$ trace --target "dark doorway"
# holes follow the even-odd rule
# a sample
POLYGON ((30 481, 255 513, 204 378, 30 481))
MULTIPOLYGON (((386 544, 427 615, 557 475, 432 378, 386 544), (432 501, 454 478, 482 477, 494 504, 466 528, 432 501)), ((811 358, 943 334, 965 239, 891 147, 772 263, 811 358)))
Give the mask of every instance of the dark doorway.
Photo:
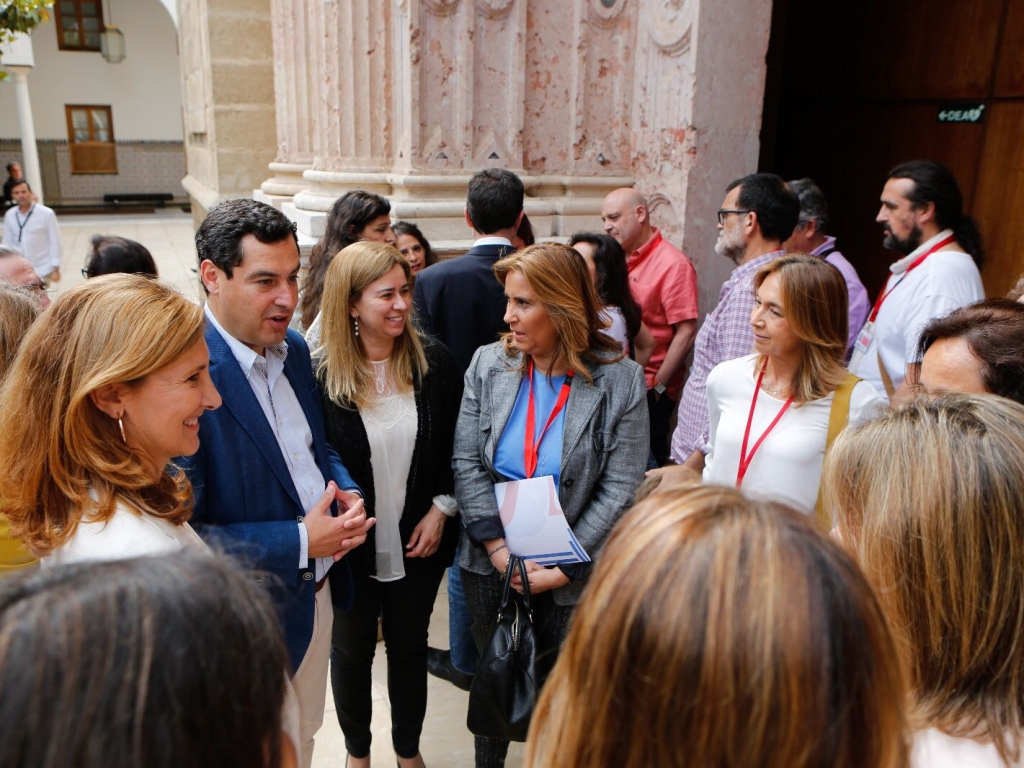
POLYGON ((874 220, 888 170, 901 161, 926 157, 946 163, 956 175, 965 199, 965 209, 979 221, 988 257, 982 273, 988 295, 1003 295, 1024 267, 1024 1, 1011 0, 864 0, 860 2, 822 2, 818 0, 775 0, 770 44, 760 167, 788 178, 814 177, 829 201, 832 233, 872 293, 879 289, 895 256, 881 247, 881 230, 874 220), (969 122, 968 109, 981 107, 981 122, 969 122))

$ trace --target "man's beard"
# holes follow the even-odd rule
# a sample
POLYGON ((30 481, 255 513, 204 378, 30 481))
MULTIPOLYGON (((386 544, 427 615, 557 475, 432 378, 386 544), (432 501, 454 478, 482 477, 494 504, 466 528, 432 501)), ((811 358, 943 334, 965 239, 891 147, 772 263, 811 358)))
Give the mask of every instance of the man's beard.
POLYGON ((897 238, 888 226, 885 227, 886 235, 883 244, 885 248, 897 251, 906 256, 916 250, 920 245, 922 241, 922 233, 919 227, 915 224, 907 238, 903 239, 897 238))
POLYGON ((715 250, 718 255, 726 257, 733 261, 737 265, 741 263, 746 253, 747 247, 747 241, 741 238, 736 242, 730 242, 725 234, 717 239, 715 250))

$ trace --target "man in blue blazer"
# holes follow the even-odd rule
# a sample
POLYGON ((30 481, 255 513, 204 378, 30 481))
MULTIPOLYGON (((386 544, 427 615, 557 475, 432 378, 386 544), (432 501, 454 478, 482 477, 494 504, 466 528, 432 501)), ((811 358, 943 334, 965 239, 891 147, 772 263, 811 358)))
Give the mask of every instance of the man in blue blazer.
POLYGON ((312 762, 313 737, 323 721, 332 620, 332 601, 347 609, 353 597, 351 576, 344 555, 363 542, 374 521, 364 514, 361 493, 326 440, 318 391, 312 373, 309 350, 300 336, 287 328, 298 300, 299 253, 294 224, 274 208, 251 200, 230 200, 212 209, 196 234, 201 277, 208 296, 206 339, 210 354, 210 374, 223 400, 223 407, 200 424, 200 450, 192 457, 179 459, 194 486, 195 506, 192 522, 202 536, 243 557, 275 578, 274 592, 294 673, 292 683, 299 701, 301 760, 306 767, 312 762))
MULTIPOLYGON (((524 186, 515 173, 502 169, 486 169, 474 174, 468 185, 465 218, 476 238, 473 246, 465 255, 436 264, 422 271, 415 281, 414 302, 421 327, 427 333, 436 337, 452 352, 461 375, 465 374, 477 348, 494 342, 507 327, 504 318, 506 303, 503 286, 494 275, 493 266, 500 259, 513 251, 511 241, 523 218, 524 186)), ((448 569, 449 632, 451 651, 428 648, 428 671, 468 691, 476 665, 476 650, 470 629, 471 620, 462 587, 460 569, 456 566, 448 569)))

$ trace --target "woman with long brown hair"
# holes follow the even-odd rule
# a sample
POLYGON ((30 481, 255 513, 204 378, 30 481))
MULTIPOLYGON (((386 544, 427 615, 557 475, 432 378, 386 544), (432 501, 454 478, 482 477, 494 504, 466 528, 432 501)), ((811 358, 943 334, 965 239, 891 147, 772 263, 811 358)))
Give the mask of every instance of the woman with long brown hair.
POLYGON ((906 764, 902 677, 889 632, 875 596, 852 560, 803 516, 777 503, 751 500, 732 488, 702 486, 654 494, 626 514, 611 536, 587 588, 559 660, 541 695, 530 732, 526 765, 535 768, 641 768, 691 765, 742 768, 903 768, 906 764))
POLYGON ((1024 459, 1024 406, 995 395, 950 395, 935 399, 919 398, 839 436, 826 462, 822 484, 825 502, 838 517, 840 534, 875 589, 894 634, 897 650, 910 679, 913 766, 935 768, 970 766, 1001 768, 1024 765, 1024 459))
MULTIPOLYGON (((550 475, 567 522, 584 550, 597 560, 609 531, 630 503, 643 475, 649 443, 643 368, 622 356, 620 345, 602 332, 608 324, 599 317, 600 307, 582 256, 566 246, 543 242, 498 260, 493 269, 508 298, 505 319, 511 329, 500 342, 479 348, 469 366, 456 435, 454 460, 456 496, 463 522, 459 559, 476 645, 482 650, 497 613, 510 557, 494 488, 496 483, 550 475)), ((527 573, 536 629, 539 675, 554 662, 592 563, 567 563, 546 567, 528 560, 527 573)), ((502 766, 509 742, 476 736, 476 766, 502 766)), ((522 588, 517 574, 512 585, 522 588)))
POLYGON ((807 513, 814 510, 834 407, 845 408, 840 424, 854 423, 872 413, 882 402, 870 384, 847 376, 845 361, 848 290, 838 269, 817 257, 795 254, 773 260, 759 270, 754 279, 755 303, 751 318, 756 353, 717 365, 706 379, 710 425, 709 449, 704 470, 704 482, 742 487, 745 491, 764 494, 807 513))

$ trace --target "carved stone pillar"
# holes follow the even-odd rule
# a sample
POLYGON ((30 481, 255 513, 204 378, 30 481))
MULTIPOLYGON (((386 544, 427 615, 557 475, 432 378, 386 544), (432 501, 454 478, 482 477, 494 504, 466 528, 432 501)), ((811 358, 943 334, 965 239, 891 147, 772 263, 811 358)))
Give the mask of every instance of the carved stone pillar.
POLYGON ((277 156, 269 166, 273 175, 254 192, 254 198, 278 207, 306 187, 302 174, 312 166, 314 151, 314 112, 318 78, 318 59, 310 54, 317 38, 312 0, 271 0, 271 30, 273 42, 275 103, 277 139, 277 156))
POLYGON ((636 12, 629 0, 574 0, 564 3, 544 3, 533 0, 354 0, 345 4, 320 1, 322 37, 313 52, 319 67, 313 168, 303 174, 308 185, 281 209, 299 222, 300 232, 312 238, 322 235, 325 213, 338 196, 360 187, 390 197, 395 217, 415 220, 440 252, 464 250, 472 236, 463 219, 466 186, 473 172, 488 167, 505 167, 521 175, 527 190, 526 208, 538 237, 565 236, 578 229, 598 227, 601 198, 611 189, 632 183, 629 152, 632 69, 629 47, 636 12))
POLYGON ((647 196, 654 223, 692 259, 699 277, 701 314, 713 308, 721 285, 735 265, 713 252, 718 229, 715 215, 730 180, 756 171, 772 5, 741 0, 644 0, 640 4, 635 87, 634 171, 638 188, 647 196))

